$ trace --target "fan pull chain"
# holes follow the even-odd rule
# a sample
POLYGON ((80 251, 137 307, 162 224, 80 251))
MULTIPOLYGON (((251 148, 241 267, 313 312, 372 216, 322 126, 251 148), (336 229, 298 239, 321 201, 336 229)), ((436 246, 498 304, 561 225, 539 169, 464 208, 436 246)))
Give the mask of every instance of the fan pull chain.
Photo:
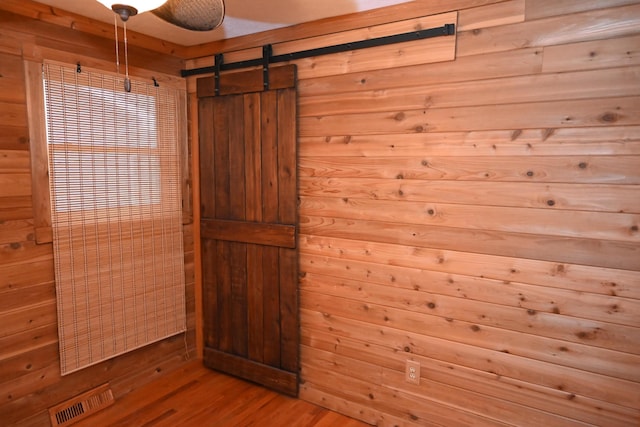
POLYGON ((131 81, 129 77, 128 56, 128 48, 127 29, 127 25, 126 21, 123 22, 124 32, 124 42, 125 64, 125 74, 124 87, 126 92, 130 92, 131 90, 131 81))
POLYGON ((118 75, 120 74, 120 70, 119 49, 119 42, 118 33, 117 16, 118 15, 114 14, 114 20, 115 40, 116 61, 116 70, 118 75))

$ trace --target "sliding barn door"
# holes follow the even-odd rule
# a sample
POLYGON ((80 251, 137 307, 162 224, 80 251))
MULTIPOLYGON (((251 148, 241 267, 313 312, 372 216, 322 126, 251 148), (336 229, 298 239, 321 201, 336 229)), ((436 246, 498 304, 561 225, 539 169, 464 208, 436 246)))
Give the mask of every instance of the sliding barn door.
POLYGON ((201 197, 201 227, 204 315, 204 362, 208 367, 250 380, 287 394, 298 395, 298 344, 299 340, 296 231, 296 107, 295 66, 272 68, 269 73, 270 90, 263 90, 263 74, 261 70, 221 75, 217 94, 213 78, 198 79, 201 197))

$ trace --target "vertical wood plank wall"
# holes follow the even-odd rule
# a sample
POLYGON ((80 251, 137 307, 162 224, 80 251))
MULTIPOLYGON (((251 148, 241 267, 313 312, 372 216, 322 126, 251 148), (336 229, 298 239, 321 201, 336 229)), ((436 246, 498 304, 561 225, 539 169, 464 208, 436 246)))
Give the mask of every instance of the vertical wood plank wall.
MULTIPOLYGON (((407 50, 397 44, 376 62, 362 53, 299 61, 299 183, 302 398, 380 426, 565 425, 631 426, 640 424, 640 67, 640 4, 636 1, 523 0, 484 2, 415 2, 393 9, 386 15, 367 13, 360 26, 459 9, 456 60, 431 63, 428 48, 407 50), (405 361, 418 361, 422 367, 420 385, 405 382, 405 361)), ((342 28, 343 19, 302 27, 311 35, 342 28)), ((221 43, 221 48, 249 49, 252 39, 221 43)), ((293 29, 276 43, 300 37, 293 29)))
MULTIPOLYGON (((3 10, 14 5, 29 7, 35 4, 28 2, 3 1, 0 9, 0 425, 49 426, 48 407, 109 381, 116 398, 184 363, 187 350, 194 357, 194 315, 193 229, 190 223, 184 226, 188 325, 187 339, 182 334, 64 377, 60 377, 57 332, 52 244, 35 244, 34 210, 32 201, 31 168, 23 60, 41 61, 43 57, 74 64, 78 61, 87 66, 113 71, 114 46, 112 41, 44 22, 49 9, 32 9, 40 14, 38 20, 3 10)), ((137 76, 167 73, 168 79, 178 80, 183 61, 171 56, 134 47, 130 57, 137 76), (140 67, 144 63, 151 64, 148 71, 140 67)), ((83 23, 73 16, 68 22, 71 29, 83 23)), ((62 22, 65 15, 53 16, 62 22)))

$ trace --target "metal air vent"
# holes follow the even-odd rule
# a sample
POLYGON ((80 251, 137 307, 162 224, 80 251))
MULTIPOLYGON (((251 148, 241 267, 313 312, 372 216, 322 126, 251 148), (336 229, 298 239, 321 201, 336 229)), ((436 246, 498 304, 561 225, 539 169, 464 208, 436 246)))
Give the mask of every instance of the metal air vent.
POLYGON ((49 408, 49 412, 52 426, 56 427, 70 425, 113 404, 115 400, 109 384, 104 384, 59 404, 49 408))

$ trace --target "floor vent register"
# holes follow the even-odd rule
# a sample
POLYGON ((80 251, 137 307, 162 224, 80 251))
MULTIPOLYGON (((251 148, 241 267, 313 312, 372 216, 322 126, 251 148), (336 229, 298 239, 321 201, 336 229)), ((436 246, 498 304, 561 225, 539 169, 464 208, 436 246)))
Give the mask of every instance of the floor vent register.
POLYGON ((49 412, 51 420, 51 425, 55 427, 68 426, 113 404, 115 400, 109 384, 104 384, 59 404, 49 408, 49 412))

